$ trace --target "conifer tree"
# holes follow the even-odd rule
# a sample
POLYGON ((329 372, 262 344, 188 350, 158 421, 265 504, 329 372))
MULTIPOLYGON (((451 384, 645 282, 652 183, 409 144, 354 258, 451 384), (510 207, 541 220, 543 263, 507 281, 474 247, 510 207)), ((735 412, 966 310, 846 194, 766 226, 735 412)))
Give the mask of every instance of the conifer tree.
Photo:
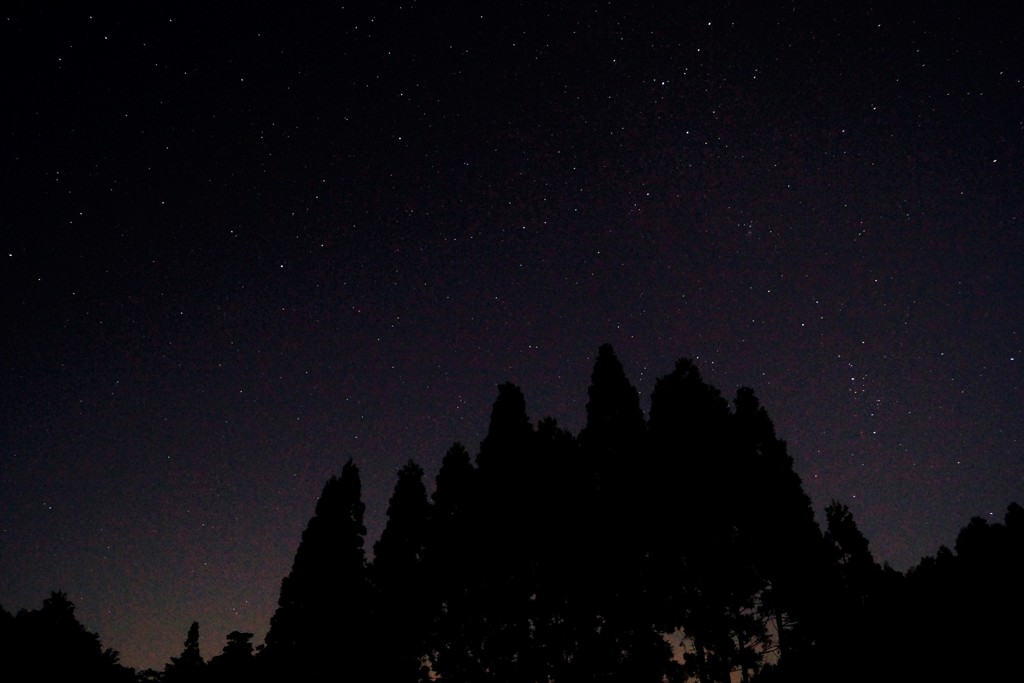
MULTIPOLYGON (((603 589, 620 592, 630 586, 636 586, 638 577, 628 575, 638 569, 643 551, 643 533, 646 527, 648 492, 642 476, 648 467, 645 438, 646 428, 637 391, 627 378, 624 369, 610 344, 600 346, 594 365, 586 410, 587 421, 579 436, 580 451, 584 462, 578 475, 584 478, 590 499, 583 503, 588 505, 594 522, 590 527, 606 538, 610 535, 615 538, 619 551, 614 557, 604 559, 600 565, 610 574, 603 579, 612 583, 603 589)), ((601 546, 600 538, 588 539, 596 549, 601 546)), ((622 601, 632 602, 636 596, 619 595, 622 601)))
POLYGON ((599 349, 592 373, 586 408, 586 424, 579 436, 580 443, 588 457, 596 459, 601 469, 612 470, 612 462, 603 461, 633 462, 642 452, 646 427, 638 393, 627 377, 623 367, 610 344, 604 344, 599 349))
POLYGON ((747 616, 754 605, 755 591, 749 561, 743 557, 735 500, 736 454, 730 443, 730 409, 718 390, 705 382, 692 362, 682 358, 670 374, 657 380, 652 396, 649 426, 655 463, 652 493, 659 507, 651 522, 659 526, 654 551, 659 580, 672 623, 685 633, 687 671, 703 683, 727 680, 738 656, 737 635, 749 626, 747 616))
POLYGON ((858 527, 849 508, 834 499, 826 509, 827 530, 824 538, 830 545, 842 575, 844 591, 854 605, 863 606, 870 599, 875 588, 882 569, 875 561, 869 547, 869 542, 858 527))
POLYGON ((206 668, 206 663, 201 655, 199 641, 199 622, 192 622, 187 634, 182 653, 177 657, 172 657, 170 661, 165 667, 162 679, 168 683, 197 683, 203 680, 206 668))
MULTIPOLYGON (((847 681, 864 680, 883 666, 894 672, 916 677, 915 667, 904 668, 906 636, 898 636, 903 643, 895 650, 891 648, 895 626, 893 616, 897 610, 894 595, 890 594, 888 585, 897 577, 877 564, 870 550, 868 541, 858 527, 848 506, 833 500, 825 510, 827 527, 823 537, 832 556, 832 584, 826 595, 829 619, 825 621, 813 659, 818 675, 827 670, 832 680, 847 681)), ((812 680, 811 672, 803 672, 802 680, 812 680)))
POLYGON ((530 509, 534 531, 533 553, 536 559, 535 594, 530 606, 530 618, 533 625, 533 639, 539 645, 531 649, 530 680, 553 681, 584 681, 590 678, 588 671, 598 666, 594 654, 602 651, 598 642, 599 632, 594 596, 603 589, 596 577, 594 559, 599 555, 593 551, 597 524, 594 518, 588 480, 582 475, 583 467, 576 440, 570 432, 560 428, 554 418, 545 418, 538 423, 535 447, 538 466, 530 509))
POLYGON ((582 527, 590 551, 586 571, 592 576, 596 590, 588 595, 599 635, 594 644, 584 649, 590 659, 582 658, 581 666, 635 681, 661 681, 671 666, 671 652, 659 628, 665 622, 659 615, 665 598, 652 581, 651 563, 654 526, 651 487, 654 483, 646 435, 646 427, 637 391, 629 380, 611 345, 605 343, 598 350, 588 391, 587 420, 579 438, 583 466, 580 472, 589 483, 583 503, 590 512, 591 524, 582 527))
POLYGON ((358 468, 350 459, 343 468, 341 476, 329 478, 318 501, 314 515, 303 534, 291 571, 283 580, 277 609, 272 618, 263 655, 264 662, 270 674, 295 676, 309 680, 338 676, 354 681, 367 680, 369 673, 371 603, 364 547, 366 530, 363 522, 364 506, 361 500, 361 486, 358 468))
POLYGON ((436 479, 428 543, 425 552, 425 564, 433 597, 434 622, 430 634, 430 652, 431 668, 444 680, 453 682, 483 680, 477 638, 483 623, 481 606, 473 598, 475 582, 479 581, 482 565, 478 551, 479 537, 485 525, 479 516, 477 474, 468 451, 461 443, 455 443, 446 453, 436 479))
MULTIPOLYGON (((484 478, 495 479, 521 471, 517 459, 522 457, 533 431, 526 409, 525 397, 519 387, 511 383, 503 383, 498 388, 498 395, 492 408, 487 434, 481 443, 477 464, 484 478)), ((491 481, 490 486, 497 487, 499 483, 491 481)))
POLYGON ((481 611, 482 621, 474 639, 473 651, 479 652, 479 666, 488 676, 511 683, 524 679, 524 672, 531 657, 530 602, 535 592, 531 547, 533 530, 525 512, 535 484, 532 453, 534 431, 526 411, 525 399, 520 388, 510 383, 501 384, 492 411, 488 430, 478 452, 479 492, 476 508, 481 520, 486 520, 487 527, 479 527, 475 541, 480 558, 479 574, 471 583, 471 599, 481 611))
POLYGON ((424 664, 427 653, 428 631, 432 615, 433 601, 424 566, 430 508, 423 480, 424 471, 417 463, 410 461, 399 470, 397 482, 387 510, 387 524, 375 546, 372 568, 376 597, 375 616, 378 647, 374 670, 381 679, 398 683, 428 680, 428 672, 424 664))
POLYGON ((759 608, 762 625, 773 622, 774 644, 761 643, 764 649, 775 649, 781 658, 797 658, 810 647, 822 625, 820 610, 827 587, 824 580, 828 573, 827 550, 810 501, 796 472, 784 441, 777 437, 771 420, 752 389, 743 387, 736 392, 732 433, 739 463, 736 497, 742 533, 762 582, 759 608))
POLYGON ((436 513, 433 518, 453 521, 463 516, 471 498, 475 482, 475 471, 468 451, 463 444, 457 442, 450 447, 443 460, 435 482, 435 490, 431 495, 436 513))

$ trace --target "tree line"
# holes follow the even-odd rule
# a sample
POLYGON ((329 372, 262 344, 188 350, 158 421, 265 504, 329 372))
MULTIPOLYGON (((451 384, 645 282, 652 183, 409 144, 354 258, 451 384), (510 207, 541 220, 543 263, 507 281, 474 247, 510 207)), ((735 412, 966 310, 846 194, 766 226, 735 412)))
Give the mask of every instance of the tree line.
POLYGON ((474 458, 460 442, 448 449, 429 496, 423 468, 411 461, 399 469, 383 532, 368 555, 359 469, 351 459, 326 483, 304 532, 263 644, 254 648, 251 633, 232 632, 223 651, 206 662, 199 651, 199 625, 193 622, 181 652, 160 671, 133 672, 73 618, 74 607, 62 593, 54 593, 39 610, 0 614, 3 662, 27 661, 65 669, 39 673, 116 680, 180 682, 310 680, 401 683, 724 682, 1007 677, 1014 667, 1024 605, 1024 509, 1013 502, 1001 524, 974 518, 958 535, 953 551, 944 547, 904 574, 877 564, 848 507, 834 500, 826 509, 821 528, 785 445, 751 388, 740 388, 730 404, 685 358, 655 384, 648 417, 612 346, 603 345, 594 363, 584 428, 575 436, 549 418, 531 422, 522 391, 512 383, 499 386, 488 430, 474 458), (65 656, 32 658, 44 649, 65 656))

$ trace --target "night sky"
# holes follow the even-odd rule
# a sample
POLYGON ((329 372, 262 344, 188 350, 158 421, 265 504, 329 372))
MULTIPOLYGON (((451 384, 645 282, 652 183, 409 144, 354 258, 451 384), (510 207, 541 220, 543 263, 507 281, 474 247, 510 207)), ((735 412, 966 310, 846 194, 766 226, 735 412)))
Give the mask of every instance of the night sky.
POLYGON ((351 457, 361 469, 370 548, 379 534, 398 466, 414 458, 432 484, 444 452, 457 439, 476 452, 500 382, 519 384, 533 420, 550 415, 575 433, 583 426, 591 366, 601 343, 611 342, 647 407, 654 381, 686 356, 729 398, 741 384, 754 387, 788 447, 820 519, 833 497, 849 506, 878 559, 904 571, 945 544, 976 514, 999 522, 1009 501, 1024 502, 1024 156, 1024 53, 1018 24, 991 3, 666 3, 411 2, 209 3, 202 9, 138 2, 129 10, 15 1, 0 18, 0 231, 3 323, 0 374, 0 602, 8 611, 38 607, 51 590, 66 590, 80 619, 131 666, 162 668, 198 620, 204 657, 217 654, 231 630, 251 631, 260 643, 322 484, 351 457))

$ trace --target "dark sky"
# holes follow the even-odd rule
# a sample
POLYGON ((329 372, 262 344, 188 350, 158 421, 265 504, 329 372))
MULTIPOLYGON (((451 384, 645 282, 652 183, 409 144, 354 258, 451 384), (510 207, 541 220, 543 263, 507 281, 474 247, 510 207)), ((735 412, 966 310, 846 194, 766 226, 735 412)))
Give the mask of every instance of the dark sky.
POLYGON ((83 622, 134 667, 159 667, 180 651, 190 622, 199 620, 204 656, 217 655, 229 630, 253 631, 260 642, 323 482, 352 457, 362 470, 370 546, 379 534, 398 466, 415 458, 432 478, 453 440, 477 449, 500 382, 518 383, 534 420, 550 415, 575 432, 582 426, 590 369, 600 343, 612 343, 647 406, 654 381, 687 356, 730 398, 741 384, 754 387, 788 446, 819 516, 833 497, 849 505, 878 558, 903 571, 947 543, 974 514, 1000 520, 1009 501, 1024 501, 1024 225, 1024 60, 1019 26, 992 3, 651 3, 450 2, 210 3, 202 10, 145 2, 128 11, 15 2, 0 17, 2 336, 0 381, 0 603, 8 610, 38 607, 52 589, 67 590, 83 622))

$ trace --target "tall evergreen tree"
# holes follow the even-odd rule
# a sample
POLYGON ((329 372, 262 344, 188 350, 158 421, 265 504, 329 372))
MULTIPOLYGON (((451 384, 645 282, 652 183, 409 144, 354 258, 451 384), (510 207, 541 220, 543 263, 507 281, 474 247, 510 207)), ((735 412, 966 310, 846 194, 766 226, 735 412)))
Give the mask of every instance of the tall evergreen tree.
POLYGON ((472 464, 470 454, 462 443, 457 442, 450 447, 443 460, 435 482, 435 489, 431 496, 435 511, 432 519, 443 520, 447 523, 451 523, 466 516, 474 490, 476 472, 472 464))
POLYGON ((764 650, 776 649, 780 659, 798 659, 811 647, 822 624, 821 606, 826 588, 823 581, 828 574, 829 557, 811 503, 795 470, 785 442, 777 437, 771 420, 752 389, 742 387, 736 393, 732 432, 740 466, 736 495, 742 533, 762 582, 759 610, 761 623, 773 622, 774 644, 756 643, 764 650))
POLYGON ((192 622, 187 634, 182 653, 177 657, 172 657, 170 661, 165 667, 162 679, 168 683, 197 683, 205 679, 206 663, 201 654, 199 642, 199 622, 192 622))
POLYGON ((881 604, 884 573, 871 554, 868 541, 859 529, 848 507, 834 500, 825 510, 826 524, 824 539, 832 559, 831 584, 823 596, 828 611, 810 662, 816 671, 802 669, 792 675, 797 680, 815 680, 822 675, 838 681, 864 680, 884 665, 897 672, 901 656, 898 652, 888 650, 888 607, 881 604))
POLYGON ((596 554, 591 549, 598 534, 591 532, 597 525, 590 502, 588 481, 582 474, 582 461, 575 438, 552 418, 545 418, 538 423, 535 446, 537 467, 532 501, 528 508, 534 530, 535 592, 530 607, 532 637, 536 644, 531 650, 529 673, 532 681, 588 681, 596 664, 594 653, 600 652, 598 623, 594 597, 601 589, 594 572, 596 554))
POLYGON ((429 680, 425 662, 427 653, 428 631, 432 617, 433 595, 427 580, 424 564, 430 508, 423 480, 424 471, 417 463, 410 461, 399 470, 397 482, 387 510, 387 524, 375 546, 372 568, 377 603, 375 611, 378 649, 374 670, 381 680, 412 683, 429 680))
POLYGON ((614 537, 619 551, 612 557, 605 557, 599 564, 608 574, 603 580, 605 593, 619 593, 622 601, 631 602, 636 598, 621 593, 631 587, 638 587, 638 576, 630 575, 639 570, 643 547, 649 496, 643 476, 648 467, 645 438, 646 428, 637 391, 627 378, 622 365, 609 344, 604 344, 599 349, 591 377, 586 409, 587 421, 579 436, 580 452, 584 461, 577 475, 583 478, 589 498, 585 501, 594 522, 588 528, 602 536, 588 539, 594 549, 601 547, 601 538, 614 537))
POLYGON ((481 669, 478 637, 483 625, 482 606, 473 598, 475 582, 479 581, 483 566, 478 550, 480 536, 485 525, 479 513, 477 471, 472 464, 470 454, 461 443, 454 443, 446 454, 436 479, 428 543, 425 552, 425 565, 434 601, 433 609, 435 616, 430 635, 430 652, 431 668, 445 681, 457 682, 484 680, 481 669))
POLYGON ((328 480, 318 501, 314 515, 303 534, 291 571, 283 580, 277 609, 272 618, 262 658, 271 675, 287 675, 309 680, 339 676, 351 681, 369 680, 370 672, 370 645, 371 603, 364 547, 366 530, 363 522, 364 506, 361 500, 361 483, 357 466, 350 459, 344 466, 340 477, 333 477, 328 480))
POLYGON ((483 621, 476 637, 481 669, 488 677, 511 683, 524 680, 531 656, 530 603, 535 592, 534 577, 533 529, 528 510, 535 486, 534 431, 526 410, 525 398, 520 388, 510 382, 500 385, 492 411, 488 430, 478 452, 479 492, 476 509, 486 527, 479 527, 476 541, 481 563, 480 572, 471 585, 472 599, 482 611, 483 621))
POLYGON ((581 669, 606 672, 617 679, 660 682, 671 667, 671 651, 659 628, 664 622, 659 613, 664 601, 652 579, 653 518, 657 511, 652 507, 651 486, 655 484, 646 436, 646 426, 637 391, 628 378, 611 345, 605 344, 599 348, 592 373, 586 409, 587 421, 579 436, 580 450, 583 461, 580 473, 589 484, 583 503, 590 512, 591 523, 580 528, 587 535, 588 569, 597 588, 589 597, 598 628, 598 647, 586 647, 583 652, 591 658, 581 657, 581 669))
POLYGON ((616 469, 615 465, 627 462, 632 465, 643 450, 646 427, 638 393, 627 377, 623 367, 610 344, 604 344, 599 349, 592 373, 586 408, 586 424, 579 436, 579 441, 587 456, 598 461, 597 465, 609 478, 616 469))
POLYGON ((686 648, 684 660, 688 673, 704 683, 727 680, 739 657, 738 642, 749 628, 749 614, 755 605, 756 591, 749 558, 744 557, 736 498, 737 459, 730 432, 731 418, 728 404, 717 389, 705 382, 693 362, 682 358, 670 374, 658 379, 652 396, 649 427, 655 461, 652 494, 658 506, 651 522, 657 525, 655 552, 660 587, 673 624, 684 631, 686 648))
MULTIPOLYGON (((515 475, 522 472, 516 458, 521 458, 528 447, 533 431, 527 412, 525 398, 520 388, 513 383, 503 383, 498 388, 498 395, 493 405, 487 434, 481 443, 476 461, 483 477, 494 480, 510 474, 515 475)), ((499 485, 499 481, 490 481, 489 486, 496 489, 499 485)))
POLYGON ((825 540, 832 548, 836 562, 841 571, 845 592, 851 602, 862 607, 871 597, 881 574, 881 568, 875 561, 869 547, 869 542, 858 527, 849 508, 834 499, 826 509, 827 530, 825 534, 825 540))

